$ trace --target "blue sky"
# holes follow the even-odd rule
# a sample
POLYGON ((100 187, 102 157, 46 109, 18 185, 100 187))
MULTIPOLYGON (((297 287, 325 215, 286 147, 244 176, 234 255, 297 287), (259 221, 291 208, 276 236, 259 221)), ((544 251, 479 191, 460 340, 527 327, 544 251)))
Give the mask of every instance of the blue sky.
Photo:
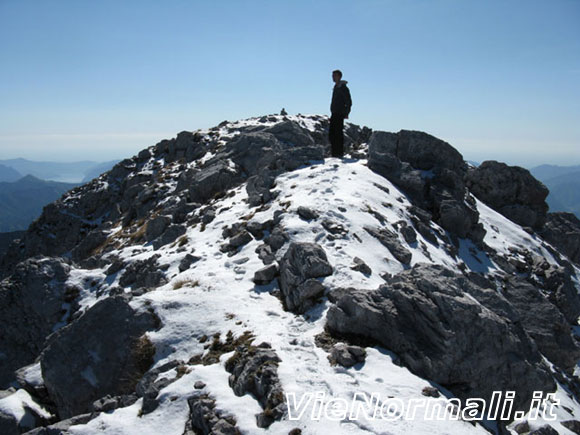
POLYGON ((469 160, 495 159, 528 166, 540 163, 580 164, 580 0, 504 0, 274 1, 106 1, 57 1, 0 0, 0 158, 24 157, 39 160, 107 160, 126 157, 180 131, 210 127, 224 121, 277 112, 284 106, 290 113, 328 113, 331 90, 330 72, 341 68, 353 94, 352 122, 383 130, 413 129, 426 131, 451 143, 469 160))

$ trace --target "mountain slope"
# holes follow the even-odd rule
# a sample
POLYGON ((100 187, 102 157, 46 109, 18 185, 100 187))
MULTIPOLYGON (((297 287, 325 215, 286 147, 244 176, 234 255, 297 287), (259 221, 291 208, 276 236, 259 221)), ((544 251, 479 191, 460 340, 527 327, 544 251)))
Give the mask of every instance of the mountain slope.
POLYGON ((8 166, 2 165, 0 163, 0 182, 13 182, 17 180, 23 176, 19 172, 12 168, 8 166))
POLYGON ((17 181, 13 182, 0 182, 0 232, 8 232, 24 230, 28 227, 33 220, 40 216, 43 207, 57 199, 75 186, 74 184, 53 182, 41 180, 29 175, 21 178, 17 181))
MULTIPOLYGON (((487 178, 479 172, 469 172, 469 184, 489 200, 489 207, 470 193, 465 182, 469 169, 455 148, 425 133, 404 131, 397 133, 375 132, 350 124, 345 128, 352 159, 326 158, 326 116, 270 116, 223 123, 214 129, 182 133, 145 150, 49 206, 2 262, 2 319, 1 348, 13 350, 0 359, 0 384, 14 381, 10 371, 17 369, 20 401, 43 402, 70 433, 173 434, 226 431, 288 433, 297 427, 305 433, 486 433, 497 428, 494 421, 473 425, 462 420, 429 421, 428 409, 418 408, 414 419, 312 419, 311 408, 293 421, 282 395, 317 393, 324 404, 352 403, 354 393, 379 394, 381 401, 426 399, 428 406, 446 405, 446 398, 489 397, 489 388, 517 391, 517 409, 525 409, 533 391, 554 392, 560 401, 553 426, 562 434, 580 407, 572 392, 579 391, 573 372, 580 352, 570 332, 580 313, 578 293, 580 270, 551 244, 493 209, 497 209, 514 218, 542 222, 542 187, 532 185, 515 193, 497 188, 505 178, 487 178), (57 330, 47 344, 44 337, 57 330)), ((504 166, 499 173, 515 184, 531 184, 525 172, 504 166)), ((9 398, 0 400, 1 412, 22 406, 9 398)), ((533 429, 548 423, 547 419, 533 420, 521 413, 533 429)))

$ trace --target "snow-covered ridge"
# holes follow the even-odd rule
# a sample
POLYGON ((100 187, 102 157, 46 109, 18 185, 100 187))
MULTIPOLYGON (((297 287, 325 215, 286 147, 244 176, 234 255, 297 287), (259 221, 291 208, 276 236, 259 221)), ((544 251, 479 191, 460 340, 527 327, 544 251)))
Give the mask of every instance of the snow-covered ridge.
MULTIPOLYGON (((328 118, 316 115, 270 116, 220 124, 217 128, 180 134, 176 139, 158 144, 66 196, 31 229, 19 251, 24 259, 38 248, 43 255, 70 258, 62 288, 74 294, 59 322, 74 324, 99 303, 117 295, 125 295, 133 311, 154 313, 160 325, 145 334, 156 351, 150 372, 167 366, 154 378, 160 385, 153 398, 157 407, 144 413, 146 395, 125 406, 121 405, 68 428, 69 433, 182 434, 191 416, 191 398, 196 395, 195 383, 215 401, 215 408, 233 416, 241 433, 261 433, 254 416, 264 410, 252 394, 235 395, 226 364, 236 351, 224 352, 213 365, 197 363, 211 352, 211 337, 241 336, 249 330, 256 344, 267 342, 279 358, 277 376, 285 393, 324 392, 326 401, 341 399, 351 402, 355 392, 397 398, 402 400, 425 399, 424 390, 434 386, 450 398, 453 393, 399 365, 397 355, 379 345, 366 347, 366 359, 350 368, 332 364, 319 340, 325 333, 327 311, 335 303, 323 294, 304 315, 285 310, 278 278, 264 285, 254 283, 255 273, 269 264, 282 264, 291 243, 315 243, 324 250, 333 273, 319 280, 328 293, 344 287, 372 291, 384 283, 386 277, 400 274, 421 263, 436 264, 457 272, 480 274, 496 285, 499 295, 506 276, 525 276, 538 283, 539 294, 549 297, 540 269, 525 262, 545 260, 545 270, 569 264, 569 276, 578 292, 580 270, 535 233, 530 233, 473 197, 479 221, 485 231, 482 242, 456 236, 433 220, 417 217, 415 197, 370 168, 367 158, 328 159, 318 141, 323 140, 328 118), (380 229, 394 235, 397 250, 410 254, 409 262, 402 262, 400 253, 373 235, 368 229, 380 229), (372 273, 357 268, 354 259, 359 258, 372 273), (254 167, 256 160, 270 171, 265 175, 254 167), (317 216, 305 217, 304 207, 317 216), (283 125, 282 131, 268 129, 283 125)), ((281 419, 270 424, 268 432, 283 434, 299 427, 303 433, 488 433, 482 424, 472 425, 463 421, 428 421, 420 408, 415 419, 389 421, 313 420, 307 412, 298 420, 281 419)), ((564 406, 558 408, 558 422, 550 424, 561 433, 572 433, 560 422, 573 420, 580 410, 577 400, 566 393, 571 388, 559 379, 556 394, 564 406)), ((356 153, 367 148, 369 137, 359 126, 349 125, 347 141, 356 153)), ((14 394, 0 401, 0 409, 22 419, 14 413, 14 394)), ((102 362, 95 348, 84 373, 93 373, 102 362)), ((42 360, 26 372, 48 371, 48 364, 42 360)), ((425 398, 430 402, 443 403, 445 396, 425 398)), ((101 380, 91 375, 91 384, 98 385, 101 380)), ((529 422, 532 429, 547 422, 529 422)), ((484 425, 493 431, 493 421, 484 425)))

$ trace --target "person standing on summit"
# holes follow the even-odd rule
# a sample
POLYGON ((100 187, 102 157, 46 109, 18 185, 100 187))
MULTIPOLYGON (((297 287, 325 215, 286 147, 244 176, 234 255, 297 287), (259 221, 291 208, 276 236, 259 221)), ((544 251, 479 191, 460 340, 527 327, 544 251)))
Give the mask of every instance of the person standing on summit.
POLYGON ((344 137, 343 133, 344 123, 344 119, 348 118, 351 108, 352 102, 350 92, 347 86, 347 81, 342 80, 342 73, 339 69, 332 72, 332 78, 335 85, 333 91, 331 105, 331 114, 329 132, 329 140, 331 144, 331 156, 342 158, 344 154, 344 137))

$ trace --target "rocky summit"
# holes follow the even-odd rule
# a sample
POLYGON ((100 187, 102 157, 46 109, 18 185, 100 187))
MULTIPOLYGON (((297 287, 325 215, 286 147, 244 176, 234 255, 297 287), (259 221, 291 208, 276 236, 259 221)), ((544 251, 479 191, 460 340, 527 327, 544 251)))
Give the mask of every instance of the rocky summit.
POLYGON ((290 434, 391 433, 395 434, 578 433, 580 422, 578 318, 580 314, 580 221, 570 214, 547 212, 547 189, 526 170, 490 160, 476 167, 466 163, 458 149, 422 131, 382 132, 348 123, 345 127, 346 159, 329 158, 328 117, 316 115, 271 115, 220 124, 207 130, 185 131, 146 149, 46 207, 41 216, 7 250, 0 263, 0 434, 290 434), (496 391, 514 391, 513 407, 502 420, 491 417, 472 423, 464 419, 429 420, 428 406, 446 406, 448 399, 490 401, 496 391), (413 419, 404 419, 402 408, 394 418, 317 417, 317 413, 374 393, 384 400, 426 400, 413 419), (553 394, 555 420, 534 419, 533 393, 553 394), (316 393, 316 405, 299 398, 316 393))

